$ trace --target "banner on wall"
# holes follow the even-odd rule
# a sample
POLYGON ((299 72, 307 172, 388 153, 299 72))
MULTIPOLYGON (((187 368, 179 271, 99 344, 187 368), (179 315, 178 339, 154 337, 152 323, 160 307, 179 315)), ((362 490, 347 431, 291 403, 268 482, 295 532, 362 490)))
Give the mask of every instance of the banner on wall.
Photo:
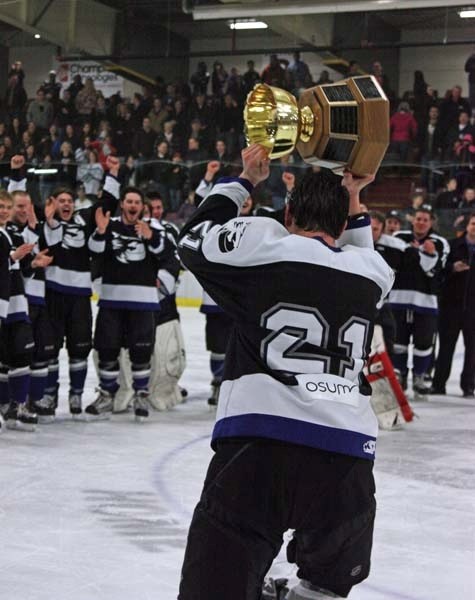
POLYGON ((77 61, 62 61, 57 63, 57 81, 62 84, 63 89, 69 87, 76 75, 80 75, 83 82, 89 77, 93 80, 96 89, 102 92, 105 98, 117 93, 123 94, 124 90, 124 78, 112 72, 107 71, 101 64, 94 61, 77 61))

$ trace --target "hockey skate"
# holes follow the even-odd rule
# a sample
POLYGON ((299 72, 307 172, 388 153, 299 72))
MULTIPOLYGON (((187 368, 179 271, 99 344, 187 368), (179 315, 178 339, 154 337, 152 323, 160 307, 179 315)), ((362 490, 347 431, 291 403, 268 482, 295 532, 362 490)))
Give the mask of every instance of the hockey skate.
POLYGON ((261 600, 284 600, 289 589, 287 586, 288 580, 284 578, 274 579, 270 577, 266 577, 263 584, 261 600))
POLYGON ((212 392, 210 397, 209 397, 207 401, 210 408, 212 408, 217 407, 218 403, 220 387, 221 383, 214 379, 211 383, 212 392))
POLYGON ((54 422, 55 418, 55 403, 56 403, 54 395, 45 394, 43 398, 35 403, 32 408, 38 417, 38 422, 41 424, 48 424, 54 422))
POLYGON ((398 380, 403 391, 407 391, 407 377, 408 379, 407 373, 404 374, 399 371, 400 370, 394 369, 395 374, 398 380))
POLYGON ((416 401, 424 401, 428 400, 428 397, 430 393, 430 387, 425 383, 424 379, 424 375, 414 375, 413 385, 414 399, 416 401))
POLYGON ((315 586, 304 580, 301 580, 296 586, 291 588, 288 594, 285 598, 287 600, 329 600, 333 598, 339 598, 341 597, 327 590, 315 586))
POLYGON ((148 418, 149 414, 149 394, 147 390, 141 390, 135 392, 133 401, 135 417, 135 422, 144 422, 148 418))
POLYGON ((188 398, 188 393, 187 389, 183 388, 179 386, 179 390, 182 398, 182 402, 186 402, 187 396, 188 398))
POLYGON ((5 430, 5 422, 2 414, 0 411, 0 434, 2 434, 5 430))
POLYGON ((95 401, 88 405, 85 409, 85 413, 90 416, 94 418, 94 420, 104 420, 109 419, 112 413, 113 405, 113 395, 109 392, 100 388, 96 390, 99 393, 95 401))
POLYGON ((69 395, 69 409, 73 419, 77 418, 82 412, 82 398, 81 394, 73 393, 71 392, 69 395))
POLYGON ((35 431, 38 420, 37 415, 31 412, 25 404, 20 404, 18 405, 11 403, 5 415, 6 428, 32 432, 35 431))

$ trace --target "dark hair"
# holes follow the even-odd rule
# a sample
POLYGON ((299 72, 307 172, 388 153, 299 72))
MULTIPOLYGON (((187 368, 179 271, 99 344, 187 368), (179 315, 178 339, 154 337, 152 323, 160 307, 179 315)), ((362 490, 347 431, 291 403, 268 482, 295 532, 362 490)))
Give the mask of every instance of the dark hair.
POLYGON ((51 195, 55 198, 57 198, 60 194, 65 193, 69 194, 74 201, 75 195, 73 191, 70 187, 65 186, 61 186, 54 189, 51 195))
POLYGON ((385 223, 385 216, 382 212, 378 211, 370 211, 370 218, 373 219, 378 220, 384 227, 385 223))
POLYGON ((349 209, 349 194, 342 184, 342 179, 326 169, 318 173, 308 172, 297 185, 292 193, 288 203, 289 211, 297 227, 306 231, 314 231, 321 230, 335 238, 340 236, 345 225, 349 209))
POLYGON ((163 201, 162 197, 159 191, 157 191, 151 190, 146 193, 146 202, 148 205, 151 201, 158 200, 163 201))
POLYGON ((139 195, 141 199, 142 203, 144 203, 144 195, 141 189, 137 187, 133 186, 127 186, 121 191, 120 198, 120 202, 122 202, 127 194, 130 193, 134 193, 139 195))
POLYGON ((431 206, 426 204, 424 204, 415 210, 415 214, 420 213, 424 213, 429 215, 431 219, 435 219, 435 216, 431 206))

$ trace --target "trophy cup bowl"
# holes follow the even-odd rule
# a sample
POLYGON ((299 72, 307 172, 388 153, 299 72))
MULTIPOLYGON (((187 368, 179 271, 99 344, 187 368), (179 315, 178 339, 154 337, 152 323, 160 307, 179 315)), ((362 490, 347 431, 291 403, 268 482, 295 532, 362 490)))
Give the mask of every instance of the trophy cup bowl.
POLYGON ((294 96, 285 90, 264 84, 257 84, 248 95, 244 111, 245 133, 248 144, 259 143, 267 148, 271 159, 279 158, 290 153, 296 148, 303 160, 308 163, 328 168, 341 175, 346 168, 358 177, 375 173, 380 165, 389 143, 389 102, 375 78, 371 76, 362 76, 313 87, 302 92, 298 101, 294 96))

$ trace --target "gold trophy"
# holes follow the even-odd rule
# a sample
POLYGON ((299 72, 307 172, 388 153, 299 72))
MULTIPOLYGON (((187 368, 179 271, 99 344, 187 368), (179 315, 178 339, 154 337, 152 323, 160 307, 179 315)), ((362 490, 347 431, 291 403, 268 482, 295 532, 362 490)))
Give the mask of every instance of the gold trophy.
POLYGON ((377 172, 389 143, 389 103, 381 87, 373 76, 357 76, 334 83, 321 85, 305 90, 297 101, 293 95, 282 89, 258 83, 248 95, 244 111, 245 133, 248 144, 260 143, 270 150, 270 159, 279 158, 288 154, 296 147, 303 160, 313 165, 320 165, 341 174, 346 168, 359 177, 377 172))

